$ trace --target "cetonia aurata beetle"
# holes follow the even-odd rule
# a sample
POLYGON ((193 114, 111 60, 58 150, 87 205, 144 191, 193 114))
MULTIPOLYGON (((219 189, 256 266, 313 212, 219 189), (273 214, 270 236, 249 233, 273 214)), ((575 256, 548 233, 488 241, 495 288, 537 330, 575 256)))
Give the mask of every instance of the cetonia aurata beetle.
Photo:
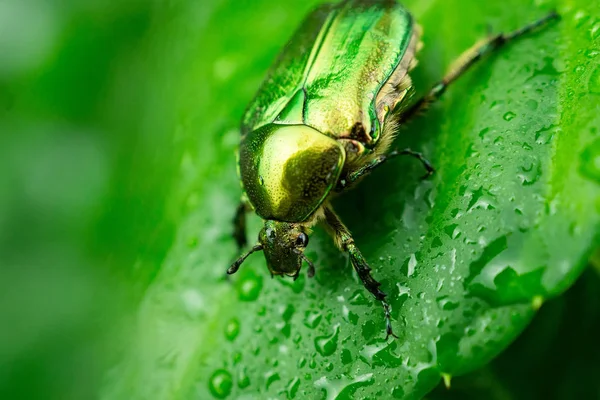
POLYGON ((409 73, 417 64, 416 54, 422 46, 420 39, 421 29, 406 8, 392 0, 347 0, 339 3, 322 5, 307 17, 282 51, 243 118, 238 158, 239 173, 244 193, 236 214, 234 236, 240 248, 246 245, 245 213, 253 209, 264 221, 257 244, 233 263, 226 273, 233 274, 251 253, 262 250, 271 274, 298 277, 303 262, 308 263, 308 277, 315 274, 314 266, 304 254, 312 226, 322 224, 331 235, 337 247, 348 254, 351 262, 363 284, 384 307, 387 335, 393 335, 389 306, 378 281, 373 278, 368 264, 355 243, 351 234, 332 208, 330 200, 387 160, 400 155, 408 155, 418 158, 423 164, 429 177, 434 168, 420 154, 409 149, 389 151, 399 127, 438 98, 450 84, 485 54, 557 17, 555 13, 512 33, 495 35, 479 42, 460 56, 443 79, 423 98, 410 102, 413 86, 409 73))

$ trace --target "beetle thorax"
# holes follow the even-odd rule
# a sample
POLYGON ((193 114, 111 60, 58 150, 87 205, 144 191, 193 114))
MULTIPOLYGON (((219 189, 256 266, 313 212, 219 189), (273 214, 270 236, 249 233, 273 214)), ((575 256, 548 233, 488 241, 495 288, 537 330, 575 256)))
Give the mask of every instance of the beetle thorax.
POLYGON ((301 222, 306 220, 318 209, 338 180, 345 160, 344 148, 335 140, 305 125, 295 125, 289 126, 272 124, 250 133, 242 139, 239 155, 240 174, 243 186, 258 215, 265 219, 289 222, 301 222))

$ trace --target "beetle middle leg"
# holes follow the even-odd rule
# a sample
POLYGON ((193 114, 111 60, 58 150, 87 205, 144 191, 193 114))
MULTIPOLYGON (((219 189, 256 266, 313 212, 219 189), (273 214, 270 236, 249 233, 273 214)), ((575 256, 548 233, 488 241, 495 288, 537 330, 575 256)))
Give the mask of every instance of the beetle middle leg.
POLYGON ((352 264, 362 282, 365 287, 375 298, 381 302, 384 309, 386 324, 386 339, 390 336, 398 338, 394 333, 392 328, 390 310, 390 306, 385 300, 386 294, 379 288, 381 284, 371 276, 371 269, 356 245, 350 232, 332 209, 328 205, 324 211, 326 227, 332 235, 337 247, 341 250, 348 253, 352 264))
POLYGON ((416 152, 410 149, 405 149, 403 150, 394 150, 385 155, 381 155, 375 158, 369 163, 351 172, 345 177, 339 181, 337 190, 342 190, 351 185, 365 175, 369 173, 374 169, 381 165, 385 162, 398 156, 407 155, 418 159, 423 165, 427 172, 420 179, 425 179, 432 175, 435 171, 435 169, 432 165, 422 154, 423 153, 416 152))
POLYGON ((239 250, 243 248, 247 245, 246 215, 249 210, 250 212, 250 207, 247 201, 242 198, 236 210, 235 215, 233 219, 233 231, 232 235, 236 241, 239 250))
POLYGON ((455 81, 486 55, 500 48, 508 42, 531 32, 551 21, 560 18, 556 12, 552 12, 544 17, 536 21, 517 30, 507 34, 502 33, 491 36, 483 40, 478 42, 459 56, 457 60, 450 66, 449 71, 440 82, 433 87, 428 93, 400 115, 399 120, 400 124, 405 123, 413 117, 417 115, 431 104, 440 98, 450 84, 455 81))

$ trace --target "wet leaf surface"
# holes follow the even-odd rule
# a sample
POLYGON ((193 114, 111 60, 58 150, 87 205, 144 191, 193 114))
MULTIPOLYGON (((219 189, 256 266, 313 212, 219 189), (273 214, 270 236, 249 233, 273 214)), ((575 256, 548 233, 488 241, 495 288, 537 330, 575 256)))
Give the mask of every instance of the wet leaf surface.
POLYGON ((600 368, 597 362, 600 356, 597 340, 600 330, 600 276, 589 267, 580 278, 565 295, 552 300, 545 304, 525 332, 504 352, 490 364, 475 372, 452 380, 450 389, 440 386, 426 398, 431 400, 456 399, 537 399, 598 398, 600 387, 596 378, 600 368))

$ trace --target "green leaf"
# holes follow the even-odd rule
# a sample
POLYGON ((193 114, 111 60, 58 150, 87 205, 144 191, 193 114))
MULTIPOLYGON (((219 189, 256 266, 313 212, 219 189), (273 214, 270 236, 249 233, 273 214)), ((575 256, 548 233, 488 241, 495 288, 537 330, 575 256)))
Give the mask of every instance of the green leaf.
MULTIPOLYGON (((373 173, 357 189, 334 202, 389 296, 398 340, 386 342, 381 307, 360 284, 346 258, 338 253, 324 232, 317 230, 306 253, 318 267, 315 279, 270 279, 261 254, 252 255, 237 275, 226 281, 224 271, 237 254, 231 235, 231 219, 241 192, 236 176, 234 155, 240 117, 279 48, 316 1, 252 2, 252 6, 225 0, 210 3, 186 1, 174 7, 157 6, 147 52, 138 56, 152 79, 141 84, 148 95, 142 126, 149 138, 168 134, 177 149, 161 156, 179 169, 163 208, 177 228, 165 259, 138 262, 135 266, 145 272, 160 261, 157 273, 143 296, 126 354, 109 375, 103 394, 104 399, 179 398, 421 398, 443 378, 467 373, 489 362, 520 334, 544 300, 559 295, 577 279, 598 240, 600 193, 600 140, 597 132, 600 121, 599 11, 596 2, 544 2, 539 8, 516 0, 500 3, 469 1, 406 1, 425 31, 425 46, 414 79, 420 93, 435 83, 454 58, 486 34, 489 25, 494 31, 515 29, 542 16, 556 5, 563 20, 513 43, 483 61, 449 89, 442 101, 400 133, 396 145, 422 151, 438 169, 433 179, 420 182, 421 166, 413 160, 398 160, 373 173)), ((261 223, 256 217, 249 222, 252 241, 261 223)))
POLYGON ((600 334, 600 277, 589 267, 588 269, 566 294, 545 304, 527 329, 511 346, 489 365, 475 372, 453 380, 451 388, 439 387, 431 394, 426 397, 430 400, 455 399, 465 400, 486 398, 492 400, 523 399, 543 399, 596 398, 600 388, 597 377, 600 372, 600 366, 597 361, 600 357, 600 348, 596 345, 600 334))

